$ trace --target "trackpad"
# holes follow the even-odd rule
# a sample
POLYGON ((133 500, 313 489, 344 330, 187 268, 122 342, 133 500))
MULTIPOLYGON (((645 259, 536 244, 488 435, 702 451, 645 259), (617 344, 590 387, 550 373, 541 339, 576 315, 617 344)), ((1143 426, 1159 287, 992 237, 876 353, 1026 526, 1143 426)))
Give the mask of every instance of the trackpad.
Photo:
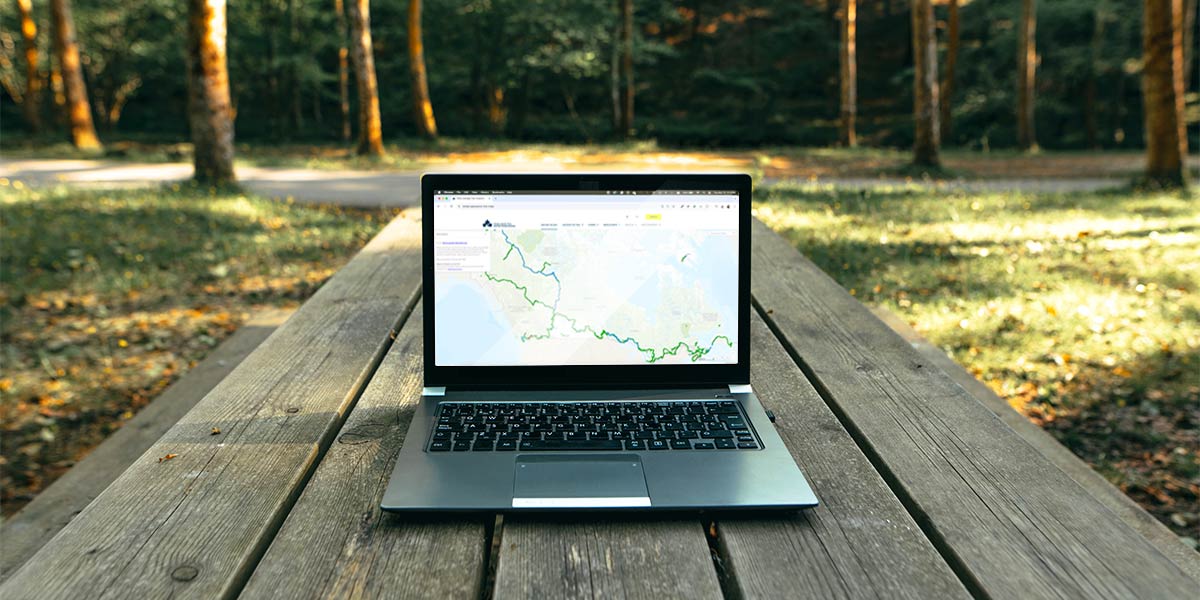
POLYGON ((635 455, 602 455, 598 456, 554 455, 535 456, 523 455, 517 457, 515 470, 513 508, 607 508, 651 506, 640 458, 635 455))

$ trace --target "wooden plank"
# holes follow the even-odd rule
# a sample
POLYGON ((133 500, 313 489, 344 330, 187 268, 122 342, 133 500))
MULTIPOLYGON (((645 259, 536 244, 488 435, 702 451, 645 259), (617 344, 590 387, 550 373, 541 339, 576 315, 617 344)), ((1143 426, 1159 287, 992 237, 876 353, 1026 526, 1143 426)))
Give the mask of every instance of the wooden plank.
POLYGON ((745 598, 970 598, 970 594, 897 499, 761 319, 756 313, 752 320, 752 385, 761 402, 777 415, 776 427, 819 497, 820 506, 787 517, 723 519, 717 522, 718 547, 729 587, 736 588, 745 598))
POLYGON ((644 598, 651 600, 666 598, 721 598, 721 591, 702 526, 695 520, 658 521, 651 518, 612 520, 605 518, 512 516, 505 519, 499 550, 494 595, 496 599, 519 598, 644 598))
POLYGON ((8 599, 32 597, 215 597, 236 594, 249 575, 351 406, 390 344, 389 334, 415 302, 420 279, 420 221, 404 214, 389 225, 218 386, 0 588, 0 596, 8 599), (167 454, 177 455, 171 460, 158 462, 167 454))
POLYGON ((379 506, 422 387, 422 318, 419 306, 400 331, 393 345, 245 587, 242 598, 274 597, 294 599, 338 597, 477 598, 483 578, 488 550, 486 527, 481 517, 421 518, 383 514, 379 506))
POLYGON ((1016 411, 1003 399, 950 358, 942 350, 925 339, 895 314, 881 307, 870 307, 871 312, 903 338, 924 358, 944 372, 1008 425, 1019 435, 1081 486, 1093 497, 1153 544, 1195 580, 1200 581, 1200 553, 1183 542, 1178 536, 1049 434, 1016 411))
POLYGON ((139 412, 20 511, 0 526, 0 584, 89 504, 156 441, 293 313, 291 309, 270 309, 254 315, 227 340, 139 412))
POLYGON ((999 598, 1054 598, 1069 596, 1118 598, 1139 596, 1190 597, 1198 585, 1182 569, 1090 495, 948 377, 931 366, 902 339, 781 238, 757 221, 754 232, 754 295, 791 354, 801 360, 812 381, 895 492, 973 593, 999 598))

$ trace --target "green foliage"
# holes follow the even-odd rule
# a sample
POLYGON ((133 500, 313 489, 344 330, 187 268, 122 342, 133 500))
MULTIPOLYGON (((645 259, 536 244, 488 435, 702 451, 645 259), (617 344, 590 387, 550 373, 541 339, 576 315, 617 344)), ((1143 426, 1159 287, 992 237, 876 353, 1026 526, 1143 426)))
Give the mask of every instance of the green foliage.
MULTIPOLYGON (((838 37, 835 2, 828 0, 636 0, 635 9, 636 136, 670 146, 826 145, 836 140, 838 105, 838 37)), ((556 141, 602 140, 613 137, 613 70, 617 56, 619 16, 615 0, 424 0, 424 37, 431 94, 440 130, 450 136, 556 141)), ((1118 0, 1060 0, 1038 3, 1037 41, 1039 53, 1036 125, 1040 144, 1046 148, 1138 147, 1142 144, 1140 4, 1118 0)), ((229 64, 239 140, 277 141, 337 140, 342 129, 337 78, 340 37, 332 1, 265 0, 228 3, 229 64)), ((184 7, 167 0, 147 0, 119 5, 76 2, 75 13, 89 86, 101 129, 178 139, 186 134, 186 99, 182 55, 184 7), (123 111, 108 118, 120 95, 128 97, 123 111)), ((961 7, 961 44, 953 103, 954 130, 948 144, 980 149, 1011 147, 1015 142, 1016 0, 972 0, 961 7)), ((903 147, 911 143, 911 43, 908 4, 894 0, 858 0, 859 136, 864 144, 903 147)), ((371 9, 384 132, 390 138, 413 135, 406 24, 407 0, 374 0, 371 9)), ((24 78, 17 33, 6 26, 0 49, 10 61, 0 74, 20 87, 24 78)), ((34 10, 41 29, 42 71, 49 72, 48 10, 45 1, 34 0, 34 10)), ((7 133, 24 126, 11 97, 0 94, 0 112, 7 133)), ((14 4, 0 2, 0 21, 15 23, 14 4)), ((938 21, 944 51, 945 23, 938 21)))

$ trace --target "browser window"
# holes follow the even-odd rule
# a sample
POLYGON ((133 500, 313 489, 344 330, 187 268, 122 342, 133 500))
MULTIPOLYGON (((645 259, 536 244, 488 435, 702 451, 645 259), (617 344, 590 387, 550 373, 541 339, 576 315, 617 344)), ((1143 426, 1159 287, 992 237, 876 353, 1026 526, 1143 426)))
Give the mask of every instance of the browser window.
POLYGON ((632 365, 643 364, 737 364, 738 350, 738 195, 736 191, 508 191, 447 190, 434 192, 435 360, 437 366, 632 365))

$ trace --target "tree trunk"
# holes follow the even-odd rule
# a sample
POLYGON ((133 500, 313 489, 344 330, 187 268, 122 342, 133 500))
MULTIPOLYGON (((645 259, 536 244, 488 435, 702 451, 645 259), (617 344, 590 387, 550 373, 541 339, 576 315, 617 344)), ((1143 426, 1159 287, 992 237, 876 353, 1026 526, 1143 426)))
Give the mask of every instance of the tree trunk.
POLYGON ((1183 63, 1184 79, 1183 83, 1185 92, 1190 89, 1194 67, 1196 22, 1198 6, 1198 0, 1185 0, 1183 7, 1184 11, 1183 20, 1183 63))
POLYGON ((499 85, 493 83, 489 83, 486 90, 487 100, 487 108, 490 132, 494 136, 501 136, 505 128, 507 117, 507 111, 505 107, 505 89, 499 85))
POLYGON ((38 72, 37 26, 32 16, 32 0, 17 0, 21 23, 21 31, 24 43, 24 53, 26 65, 26 87, 24 100, 22 104, 27 121, 33 133, 39 133, 41 128, 40 107, 40 95, 41 79, 38 72))
POLYGON ((48 86, 51 92, 50 94, 51 114, 53 115, 56 127, 60 127, 66 124, 67 120, 66 99, 64 87, 60 68, 57 60, 51 60, 48 81, 48 86))
POLYGON ((412 84, 413 108, 417 132, 422 137, 429 139, 435 139, 438 134, 428 88, 421 25, 421 0, 409 0, 408 13, 408 45, 410 69, 412 84))
POLYGON ((621 135, 627 139, 633 137, 634 107, 635 92, 634 87, 633 58, 633 0, 621 0, 621 15, 622 71, 624 83, 624 91, 620 125, 621 135))
POLYGON ((1085 139, 1089 148, 1097 150, 1100 146, 1099 141, 1097 104, 1099 69, 1099 63, 1103 45, 1103 35, 1107 18, 1103 4, 1103 0, 1098 0, 1093 12, 1094 19, 1092 36, 1089 51, 1089 58, 1088 75, 1086 83, 1084 101, 1085 139))
POLYGON ((857 92, 856 36, 857 18, 857 0, 841 0, 841 28, 840 60, 841 136, 841 141, 844 146, 851 147, 857 146, 856 131, 857 92))
MULTIPOLYGON (((288 78, 290 85, 292 124, 288 132, 289 137, 293 137, 304 130, 305 125, 301 103, 302 97, 301 91, 302 87, 300 79, 298 65, 295 61, 290 61, 288 67, 288 78)), ((289 23, 288 38, 288 53, 294 56, 300 52, 300 39, 298 13, 296 6, 296 0, 289 0, 287 6, 287 14, 289 23)))
POLYGON ((352 132, 349 95, 349 50, 347 46, 347 26, 343 0, 334 0, 334 9, 336 14, 338 38, 339 39, 338 56, 339 106, 342 119, 341 136, 342 140, 347 143, 351 140, 352 132))
POLYGON ((77 44, 74 24, 69 0, 51 0, 50 6, 56 56, 61 70, 66 93, 66 105, 73 145, 81 149, 98 149, 102 146, 95 131, 82 72, 80 56, 77 44))
POLYGON ((620 135, 621 133, 622 118, 620 84, 620 65, 621 45, 619 41, 622 27, 619 23, 613 30, 610 63, 610 95, 612 110, 612 123, 613 131, 620 135))
POLYGON ((959 23, 959 0, 948 0, 947 39, 945 67, 941 89, 940 116, 940 136, 942 142, 949 142, 952 135, 952 117, 951 110, 957 59, 960 44, 959 23))
POLYGON ((939 150, 937 51, 931 0, 912 0, 912 33, 914 64, 914 118, 915 122, 913 163, 918 166, 927 167, 940 167, 939 150))
POLYGON ((356 74, 356 83, 359 106, 359 119, 360 123, 358 153, 379 156, 384 154, 381 123, 370 26, 369 0, 350 0, 347 6, 351 27, 352 47, 351 54, 356 74))
POLYGON ((1186 133, 1184 124, 1182 19, 1183 0, 1144 0, 1144 25, 1143 29, 1144 63, 1143 84, 1147 157, 1146 179, 1152 184, 1164 187, 1182 187, 1185 182, 1186 133))
POLYGON ((234 152, 234 133, 226 55, 226 0, 188 0, 188 27, 186 63, 188 86, 188 110, 194 157, 194 181, 207 184, 224 184, 235 181, 233 162, 234 152))
POLYGON ((1035 76, 1037 61, 1035 33, 1036 27, 1036 0, 1022 0, 1021 12, 1018 33, 1017 111, 1018 146, 1023 150, 1035 149, 1037 145, 1034 128, 1035 76))

